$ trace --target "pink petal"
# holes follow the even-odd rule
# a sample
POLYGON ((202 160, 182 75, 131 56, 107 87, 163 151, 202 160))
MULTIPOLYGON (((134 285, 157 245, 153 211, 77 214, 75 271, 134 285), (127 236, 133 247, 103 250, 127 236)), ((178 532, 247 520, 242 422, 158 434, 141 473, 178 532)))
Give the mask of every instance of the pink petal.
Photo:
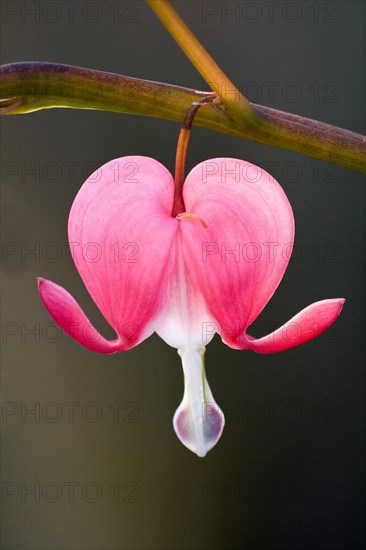
POLYGON ((69 219, 69 240, 73 259, 88 291, 107 320, 123 341, 125 327, 136 326, 136 344, 154 331, 153 321, 165 303, 167 284, 174 262, 174 241, 179 222, 171 217, 174 183, 171 175, 166 168, 154 159, 140 156, 129 156, 110 161, 91 175, 79 191, 72 206, 69 219))
POLYGON ((93 351, 107 354, 125 350, 135 345, 134 339, 124 342, 118 340, 114 341, 108 341, 96 330, 72 296, 63 288, 52 282, 42 278, 38 278, 38 287, 41 298, 46 308, 53 318, 62 329, 85 347, 93 351))
POLYGON ((241 349, 250 349, 256 352, 264 354, 279 352, 293 347, 308 341, 319 335, 327 329, 338 317, 345 301, 343 298, 325 300, 314 303, 305 308, 280 328, 268 335, 259 339, 255 339, 245 334, 241 345, 235 346, 241 349))
POLYGON ((200 289, 209 313, 217 322, 217 330, 227 344, 235 346, 236 340, 257 317, 276 289, 288 264, 294 237, 294 221, 291 207, 280 185, 265 171, 249 163, 237 159, 217 158, 200 163, 188 174, 184 187, 184 198, 187 212, 200 217, 208 227, 184 219, 180 220, 181 226, 184 258, 194 283, 200 289))

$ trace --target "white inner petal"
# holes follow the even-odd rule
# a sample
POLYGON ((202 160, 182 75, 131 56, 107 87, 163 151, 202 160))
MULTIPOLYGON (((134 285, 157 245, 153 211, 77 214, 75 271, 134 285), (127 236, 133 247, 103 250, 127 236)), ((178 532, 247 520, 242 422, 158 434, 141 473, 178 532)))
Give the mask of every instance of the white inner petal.
POLYGON ((207 310, 200 292, 194 285, 189 272, 184 261, 182 245, 181 241, 182 237, 181 232, 178 230, 175 248, 175 261, 167 292, 166 304, 162 313, 155 325, 155 330, 162 339, 171 346, 177 349, 187 349, 199 350, 209 343, 212 339, 216 331, 217 326, 207 310))
POLYGON ((204 352, 179 350, 179 354, 182 359, 184 374, 184 394, 183 399, 174 416, 173 423, 176 434, 182 443, 189 449, 200 457, 204 457, 207 453, 217 442, 220 438, 224 427, 224 416, 221 410, 215 402, 206 378, 203 360, 204 352))
POLYGON ((178 230, 175 252, 175 263, 167 292, 166 305, 155 327, 157 334, 171 346, 177 348, 182 360, 184 375, 184 394, 183 399, 174 416, 173 422, 176 433, 178 437, 184 445, 199 456, 203 457, 213 447, 220 437, 224 426, 224 416, 214 400, 205 375, 203 360, 205 346, 212 340, 217 328, 214 321, 207 310, 200 292, 194 285, 184 261, 181 232, 178 230))

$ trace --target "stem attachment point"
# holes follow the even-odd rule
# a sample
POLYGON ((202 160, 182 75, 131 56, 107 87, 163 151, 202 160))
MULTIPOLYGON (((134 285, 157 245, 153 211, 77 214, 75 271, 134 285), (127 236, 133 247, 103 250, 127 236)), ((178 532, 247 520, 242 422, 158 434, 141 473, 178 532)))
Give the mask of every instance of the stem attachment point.
POLYGON ((211 102, 216 102, 219 100, 218 96, 211 93, 210 95, 204 97, 198 101, 193 103, 185 118, 181 127, 177 145, 175 167, 175 190, 173 202, 172 215, 174 217, 186 212, 182 193, 185 176, 185 164, 188 145, 191 129, 195 115, 200 107, 207 105, 211 102))

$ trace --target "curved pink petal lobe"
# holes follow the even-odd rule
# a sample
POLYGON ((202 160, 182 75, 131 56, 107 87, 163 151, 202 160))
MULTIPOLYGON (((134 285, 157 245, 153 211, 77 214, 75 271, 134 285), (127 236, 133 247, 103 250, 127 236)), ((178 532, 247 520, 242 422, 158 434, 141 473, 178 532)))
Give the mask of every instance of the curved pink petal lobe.
POLYGON ((134 346, 135 342, 132 336, 129 341, 123 342, 118 340, 114 341, 108 341, 96 330, 72 296, 60 286, 52 282, 42 278, 37 278, 38 286, 41 299, 47 310, 53 318, 64 331, 81 344, 92 351, 108 354, 126 350, 134 346))
POLYGON ((217 158, 200 163, 187 176, 184 187, 184 199, 188 212, 200 217, 207 225, 207 229, 199 224, 187 223, 181 225, 184 258, 194 282, 204 298, 208 311, 216 322, 216 330, 228 345, 236 347, 236 341, 256 318, 269 300, 280 282, 289 261, 294 237, 294 221, 291 207, 283 190, 270 174, 251 164, 237 159, 217 158))
POLYGON ((120 337, 124 338, 124 327, 136 326, 136 344, 154 332, 153 321, 164 304, 167 286, 174 259, 174 241, 179 222, 171 217, 171 206, 173 198, 174 184, 172 177, 165 167, 153 159, 139 156, 130 156, 113 160, 104 165, 88 178, 77 195, 71 209, 69 220, 69 239, 73 259, 86 287, 104 316, 120 337))
POLYGON ((310 305, 296 315, 284 325, 272 333, 260 339, 254 339, 247 335, 244 335, 242 345, 238 346, 239 349, 249 349, 264 354, 279 352, 291 348, 308 341, 318 336, 328 328, 338 317, 342 309, 345 300, 341 298, 337 299, 330 299, 317 302, 310 305))

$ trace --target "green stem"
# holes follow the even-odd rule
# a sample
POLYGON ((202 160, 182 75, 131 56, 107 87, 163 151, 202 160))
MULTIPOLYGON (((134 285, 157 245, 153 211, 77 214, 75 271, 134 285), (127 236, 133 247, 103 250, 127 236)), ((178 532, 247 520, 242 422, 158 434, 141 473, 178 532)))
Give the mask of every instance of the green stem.
POLYGON ((185 24, 171 5, 165 0, 146 0, 151 8, 159 18, 165 27, 199 72, 204 79, 213 90, 221 99, 227 110, 228 115, 233 118, 250 127, 255 127, 260 125, 261 121, 257 120, 248 100, 244 97, 216 63, 190 30, 185 24))
MULTIPOLYGON (((42 109, 63 107, 100 110, 154 117, 181 122, 185 117, 192 104, 208 94, 191 89, 99 71, 71 66, 48 63, 26 62, 0 66, 0 99, 0 113, 7 115, 28 113, 42 109)), ((362 135, 317 121, 251 103, 251 107, 257 116, 279 131, 275 135, 270 132, 261 132, 257 134, 255 130, 228 117, 221 105, 211 104, 197 113, 193 124, 218 132, 272 146, 287 149, 346 167, 359 172, 366 172, 365 152, 366 140, 362 135)))
MULTIPOLYGON (((233 84, 200 43, 167 0, 147 0, 149 5, 207 83, 220 98, 226 109, 229 118, 233 119, 244 128, 248 128, 255 139, 272 140, 278 141, 287 147, 289 142, 286 132, 290 127, 283 124, 283 118, 278 112, 276 120, 261 109, 255 109, 233 84)), ((304 147, 309 146, 309 150, 313 150, 311 144, 318 135, 316 124, 309 125, 304 118, 300 127, 300 139, 304 147)), ((298 121, 293 119, 292 132, 296 135, 298 121)), ((345 136, 338 133, 336 148, 337 152, 338 143, 342 141, 345 136)), ((333 140, 333 129, 329 126, 329 132, 328 139, 333 140)), ((326 130, 324 126, 321 130, 326 130)), ((333 159, 330 155, 329 160, 333 159)))

